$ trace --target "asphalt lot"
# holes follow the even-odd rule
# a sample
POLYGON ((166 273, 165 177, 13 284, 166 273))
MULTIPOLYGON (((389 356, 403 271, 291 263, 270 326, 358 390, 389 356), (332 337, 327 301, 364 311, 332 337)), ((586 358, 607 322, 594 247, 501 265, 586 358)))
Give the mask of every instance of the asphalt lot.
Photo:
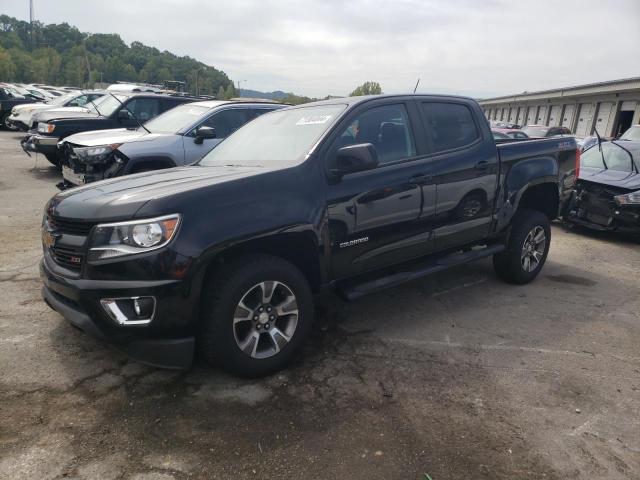
POLYGON ((552 247, 546 267, 536 282, 523 288, 505 285, 495 277, 489 260, 463 267, 346 305, 334 300, 319 314, 313 336, 297 363, 274 377, 255 381, 238 380, 200 363, 186 374, 140 366, 71 327, 41 301, 37 266, 40 256, 40 224, 44 202, 56 192, 57 172, 44 158, 29 158, 20 150, 16 134, 0 131, 0 475, 0 479, 184 479, 188 478, 405 479, 542 479, 640 479, 640 245, 626 238, 554 226, 552 247))

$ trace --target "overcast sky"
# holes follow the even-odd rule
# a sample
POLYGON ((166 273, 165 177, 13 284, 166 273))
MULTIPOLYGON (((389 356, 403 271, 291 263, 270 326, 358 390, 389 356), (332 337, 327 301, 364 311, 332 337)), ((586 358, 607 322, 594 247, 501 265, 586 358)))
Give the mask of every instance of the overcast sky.
MULTIPOLYGON (((365 80, 379 81, 385 93, 412 91, 417 78, 421 79, 419 92, 455 93, 484 97, 616 79, 640 75, 640 0, 392 0, 304 1, 235 0, 219 1, 193 0, 134 0, 106 2, 102 0, 34 0, 36 19, 44 23, 69 23, 86 32, 117 33, 128 43, 137 40, 154 47, 181 55, 188 55, 224 71, 235 81, 242 80, 242 87, 265 91, 283 90, 311 96, 344 95, 365 80)), ((27 20, 29 15, 28 0, 0 0, 0 12, 27 20)))

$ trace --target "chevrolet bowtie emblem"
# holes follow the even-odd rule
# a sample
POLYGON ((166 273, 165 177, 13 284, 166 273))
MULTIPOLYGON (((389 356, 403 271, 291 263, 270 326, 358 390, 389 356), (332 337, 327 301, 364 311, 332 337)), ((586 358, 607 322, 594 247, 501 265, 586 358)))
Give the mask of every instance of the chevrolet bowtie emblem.
POLYGON ((45 229, 43 229, 42 236, 42 242, 45 247, 49 248, 54 246, 58 237, 61 235, 57 234, 45 229))

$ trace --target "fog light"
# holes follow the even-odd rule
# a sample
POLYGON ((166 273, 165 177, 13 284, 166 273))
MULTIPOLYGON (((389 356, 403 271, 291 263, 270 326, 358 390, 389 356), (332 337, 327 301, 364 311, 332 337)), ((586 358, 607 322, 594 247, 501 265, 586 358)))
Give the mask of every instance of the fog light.
POLYGON ((156 302, 155 297, 147 296, 142 297, 103 298, 100 302, 103 308, 112 320, 121 325, 145 325, 150 323, 154 318, 156 302))

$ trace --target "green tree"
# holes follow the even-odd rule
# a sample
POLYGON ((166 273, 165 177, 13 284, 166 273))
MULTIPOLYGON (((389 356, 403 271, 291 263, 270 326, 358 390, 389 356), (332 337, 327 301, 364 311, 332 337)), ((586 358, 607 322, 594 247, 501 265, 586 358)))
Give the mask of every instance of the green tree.
POLYGON ((234 87, 232 83, 229 83, 225 91, 224 99, 229 99, 234 98, 237 96, 235 87, 234 87))
POLYGON ((383 94, 380 84, 377 82, 373 82, 367 81, 361 85, 351 92, 349 96, 355 96, 374 95, 383 94))
POLYGON ((0 81, 9 81, 14 79, 16 74, 16 67, 12 60, 11 56, 8 51, 1 47, 0 48, 0 81))
POLYGON ((223 86, 220 86, 216 95, 216 99, 225 99, 225 90, 223 86))

